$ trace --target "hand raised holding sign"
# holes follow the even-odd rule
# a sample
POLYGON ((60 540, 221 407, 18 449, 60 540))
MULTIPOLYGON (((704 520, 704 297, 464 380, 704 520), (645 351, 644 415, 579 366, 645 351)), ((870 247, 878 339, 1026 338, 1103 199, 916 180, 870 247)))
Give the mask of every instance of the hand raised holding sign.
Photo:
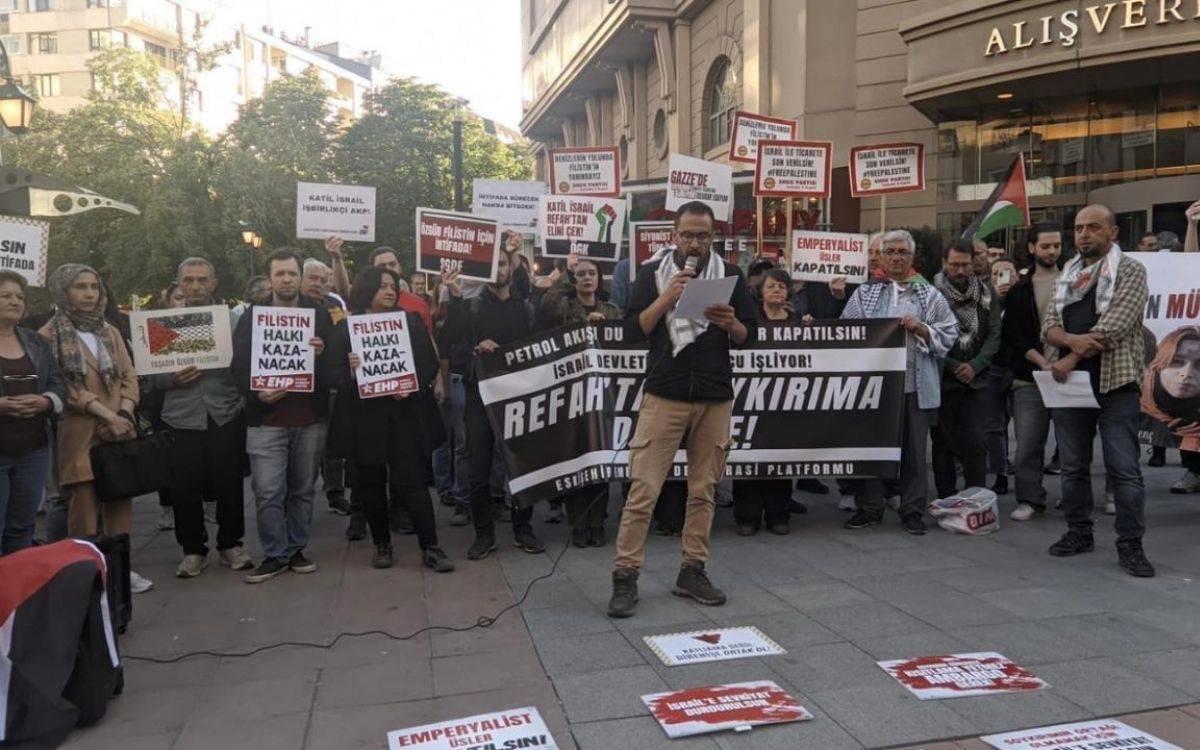
POLYGON ((440 280, 441 286, 445 288, 452 297, 461 297, 461 285, 459 279, 459 270, 448 270, 441 274, 440 280))
POLYGON ((342 249, 345 243, 343 239, 337 236, 332 236, 325 239, 325 248, 334 262, 339 261, 343 259, 343 254, 342 249))

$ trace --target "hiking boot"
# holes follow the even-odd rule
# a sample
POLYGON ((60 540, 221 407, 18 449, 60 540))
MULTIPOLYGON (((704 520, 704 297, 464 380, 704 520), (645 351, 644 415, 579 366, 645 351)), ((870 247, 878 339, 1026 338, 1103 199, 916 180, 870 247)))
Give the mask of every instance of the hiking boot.
POLYGON ((778 521, 767 524, 767 528, 770 533, 777 535, 786 535, 790 534, 790 525, 788 521, 784 520, 785 521, 778 521))
POLYGON ((207 555, 191 554, 186 554, 178 566, 175 575, 180 578, 192 578, 200 575, 209 563, 207 555))
POLYGON ((571 535, 573 547, 584 548, 589 546, 591 538, 591 532, 589 528, 585 527, 571 529, 571 535))
POLYGON ((394 563, 393 551, 390 543, 375 544, 375 552, 372 561, 372 566, 378 569, 391 568, 394 563))
POLYGON ((514 540, 514 546, 527 553, 534 554, 539 554, 545 552, 545 546, 529 526, 519 526, 514 528, 513 532, 514 540))
POLYGON ((439 573, 451 572, 455 569, 455 565, 440 547, 431 547, 423 551, 423 565, 439 573))
POLYGON ((1092 534, 1070 530, 1049 548, 1049 554, 1058 557, 1064 557, 1094 551, 1094 540, 1092 534))
POLYGON ((1033 518, 1044 516, 1046 511, 1045 507, 1038 507, 1025 503, 1020 503, 1010 514, 1010 519, 1016 521, 1027 521, 1033 518))
POLYGON ((924 535, 927 531, 927 527, 920 513, 912 513, 905 516, 901 521, 902 528, 908 533, 914 535, 924 535))
POLYGON ((288 567, 295 573, 304 574, 312 573, 316 571, 317 567, 316 563, 307 558, 302 551, 298 551, 293 554, 288 563, 288 567))
POLYGON ((493 533, 477 534, 476 539, 468 550, 467 555, 467 560, 480 560, 484 558, 496 548, 495 538, 493 533))
POLYGON ((459 527, 466 526, 471 523, 471 517, 468 509, 463 506, 456 506, 453 513, 448 522, 449 526, 459 527))
POLYGON ((604 526, 597 526, 595 527, 591 527, 590 532, 589 545, 593 547, 604 547, 607 543, 607 534, 604 526))
POLYGON ((338 515, 346 516, 351 514, 351 506, 349 501, 342 495, 327 496, 329 512, 338 515))
POLYGON ((674 587, 671 592, 678 596, 691 598, 699 603, 710 606, 721 606, 727 601, 724 593, 713 585, 706 574, 703 562, 685 563, 681 568, 674 587))
POLYGON ((260 583, 275 577, 288 570, 289 566, 284 560, 276 558, 265 558, 261 564, 245 576, 246 583, 253 584, 260 583))
POLYGON ((757 534, 759 528, 757 524, 749 523, 741 523, 736 525, 736 533, 740 536, 752 536, 757 534))
POLYGON ((844 529, 858 530, 873 526, 879 525, 881 521, 880 515, 861 510, 859 510, 843 524, 844 529))
POLYGON ((1119 565, 1131 575, 1137 577, 1154 577, 1156 573, 1155 569, 1145 556, 1141 542, 1136 540, 1125 542, 1118 542, 1117 547, 1118 551, 1119 565))
POLYGON ((352 513, 345 533, 348 541, 358 541, 366 538, 367 534, 367 524, 364 513, 358 512, 352 513))
POLYGON ((250 569, 254 567, 252 560, 249 555, 245 552, 242 546, 238 545, 224 550, 220 550, 218 554, 219 560, 221 564, 229 567, 233 570, 237 571, 250 569))
POLYGON ((608 616, 616 618, 624 618, 632 616, 638 600, 637 582, 639 574, 638 570, 630 568, 616 568, 612 574, 613 588, 607 611, 608 616))

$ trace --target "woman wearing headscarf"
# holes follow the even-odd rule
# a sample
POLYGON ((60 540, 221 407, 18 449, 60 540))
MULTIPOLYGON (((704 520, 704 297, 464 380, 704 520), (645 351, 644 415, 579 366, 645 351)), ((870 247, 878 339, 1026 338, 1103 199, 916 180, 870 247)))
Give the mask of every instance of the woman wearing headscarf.
MULTIPOLYGON (((56 313, 39 331, 56 359, 68 386, 68 399, 58 431, 56 454, 61 488, 69 503, 68 532, 71 536, 94 536, 102 529, 106 536, 129 533, 131 526, 132 500, 128 498, 100 502, 95 489, 90 450, 100 443, 132 439, 136 434, 133 411, 139 401, 138 379, 120 331, 104 319, 108 298, 99 274, 88 265, 69 263, 56 269, 48 285, 55 301, 56 313)), ((131 571, 131 581, 135 592, 148 590, 152 583, 131 571)))
POLYGON ((1157 354, 1150 363, 1144 376, 1141 399, 1142 411, 1165 425, 1181 438, 1180 450, 1181 461, 1187 472, 1171 489, 1172 493, 1181 494, 1200 491, 1200 326, 1184 326, 1168 334, 1159 346, 1157 354))

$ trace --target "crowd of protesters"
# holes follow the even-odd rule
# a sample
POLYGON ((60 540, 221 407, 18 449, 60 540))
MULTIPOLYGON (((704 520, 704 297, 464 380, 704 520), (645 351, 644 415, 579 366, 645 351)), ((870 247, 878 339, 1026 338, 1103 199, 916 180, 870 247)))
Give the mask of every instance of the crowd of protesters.
MULTIPOLYGON (((967 487, 989 486, 1000 496, 1016 490, 1012 520, 1027 521, 1047 514, 1046 475, 1060 473, 1066 532, 1048 551, 1060 557, 1093 550, 1091 460, 1099 434, 1107 478, 1101 507, 1115 518, 1119 564, 1133 576, 1155 575, 1143 549, 1145 490, 1140 464, 1143 414, 1157 421, 1151 465, 1163 465, 1167 447, 1178 444, 1185 472, 1171 492, 1200 493, 1200 328, 1181 328, 1160 349, 1142 325, 1148 280, 1135 252, 1196 250, 1200 202, 1189 208, 1187 238, 1148 234, 1123 251, 1112 211, 1100 205, 1079 210, 1070 239, 1057 225, 1035 225, 1020 253, 958 239, 945 248, 937 268, 918 270, 916 241, 903 229, 871 237, 871 277, 866 284, 799 282, 768 259, 756 259, 747 270, 709 258, 715 230, 711 211, 691 203, 676 218, 675 242, 632 277, 623 259, 607 284, 601 264, 575 255, 539 274, 522 253, 519 235, 508 235, 493 283, 417 274, 404 278, 397 250, 379 246, 351 279, 340 238, 326 241, 329 263, 283 248, 272 252, 229 313, 234 354, 230 367, 138 377, 130 358, 129 326, 95 268, 63 264, 47 280, 54 310, 43 317, 27 315, 23 277, 0 270, 0 554, 34 545, 36 514, 44 506, 47 540, 129 533, 133 501, 99 499, 90 456, 94 445, 134 438, 139 418, 171 433, 171 484, 160 491, 160 529, 173 531, 182 555, 175 575, 190 579, 204 572, 214 545, 217 561, 259 584, 285 572, 312 573, 318 565, 307 553, 319 479, 330 511, 348 516, 347 539, 372 539, 374 567, 393 566, 392 533, 414 534, 425 567, 447 573, 456 567, 439 543, 433 496, 451 509, 449 525, 475 528, 467 560, 481 560, 497 547, 497 522, 510 525, 513 545, 530 554, 546 550, 533 528, 533 508, 515 507, 506 493, 503 456, 480 397, 473 360, 535 333, 570 324, 623 320, 667 362, 648 377, 641 421, 663 425, 662 433, 634 435, 631 479, 619 509, 601 485, 568 492, 546 510, 550 523, 566 519, 574 546, 606 546, 610 513, 621 513, 611 614, 632 615, 645 537, 650 530, 684 537, 680 589, 704 604, 721 604, 726 597, 703 573, 715 506, 732 505, 737 534, 790 533, 790 515, 806 511, 794 492, 831 493, 819 480, 728 481, 721 456, 696 449, 688 482, 664 481, 664 469, 684 436, 727 434, 730 404, 728 348, 743 344, 756 323, 844 318, 899 318, 907 336, 899 479, 838 481, 847 530, 879 525, 890 506, 910 534, 924 534, 927 502, 967 487), (311 308, 315 316, 315 384, 311 393, 251 389, 252 308, 258 306, 311 308), (360 363, 350 347, 348 316, 402 310, 411 330, 419 393, 364 401, 353 383, 360 363), (673 320, 673 304, 689 277, 738 275, 733 300, 701 322, 673 320), (1046 409, 1033 380, 1037 371, 1087 373, 1100 409, 1046 409), (257 563, 245 545, 245 487, 253 503, 257 563), (1057 450, 1047 462, 1051 430, 1057 450)), ((199 257, 185 259, 155 303, 163 308, 209 306, 223 299, 213 264, 199 257)), ((132 572, 135 592, 154 584, 132 572)))

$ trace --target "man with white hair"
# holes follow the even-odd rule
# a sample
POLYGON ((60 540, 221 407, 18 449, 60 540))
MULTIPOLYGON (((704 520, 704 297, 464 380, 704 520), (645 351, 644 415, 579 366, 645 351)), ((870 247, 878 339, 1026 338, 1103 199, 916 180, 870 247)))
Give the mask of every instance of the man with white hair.
MULTIPOLYGON (((335 325, 346 317, 346 305, 343 299, 332 291, 332 269, 319 259, 310 257, 304 261, 301 288, 303 294, 321 303, 329 313, 332 321, 335 325)), ((325 458, 323 446, 320 464, 329 512, 340 515, 349 515, 351 511, 351 503, 345 498, 346 482, 346 464, 344 459, 325 458)), ((330 398, 331 410, 337 393, 331 389, 330 398)))
MULTIPOLYGON (((885 232, 881 240, 879 266, 882 272, 854 291, 842 314, 842 319, 899 318, 906 333, 907 352, 904 391, 900 476, 901 494, 899 510, 904 530, 915 535, 925 534, 923 515, 928 500, 926 448, 931 420, 941 401, 941 359, 945 357, 958 338, 958 323, 944 296, 912 267, 916 248, 912 235, 903 229, 885 232)), ((864 479, 856 495, 857 511, 844 525, 847 529, 860 529, 880 524, 884 509, 882 479, 864 479)))

